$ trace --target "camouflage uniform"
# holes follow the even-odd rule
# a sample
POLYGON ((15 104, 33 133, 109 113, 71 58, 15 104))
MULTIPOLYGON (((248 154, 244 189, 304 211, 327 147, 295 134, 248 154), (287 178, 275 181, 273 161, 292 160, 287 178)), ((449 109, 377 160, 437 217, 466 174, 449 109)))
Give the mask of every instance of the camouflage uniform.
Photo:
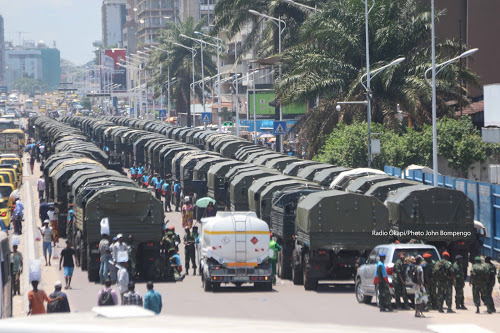
POLYGON ((464 271, 460 260, 458 260, 453 264, 452 269, 455 279, 454 281, 455 285, 454 284, 455 290, 455 299, 456 307, 457 309, 461 309, 465 308, 464 301, 464 296, 465 276, 464 271))
POLYGON ((378 285, 379 293, 379 305, 381 312, 385 309, 392 310, 391 300, 392 300, 391 294, 390 292, 388 283, 385 280, 383 275, 384 275, 381 271, 381 269, 385 269, 385 266, 383 264, 377 266, 377 275, 380 281, 378 285))
POLYGON ((133 280, 135 277, 137 273, 137 269, 136 268, 137 264, 136 260, 137 252, 137 244, 133 243, 131 243, 128 250, 129 262, 129 267, 128 267, 131 280, 133 280))
POLYGON ((434 265, 433 276, 436 280, 437 294, 436 292, 437 299, 436 299, 439 312, 443 312, 443 303, 445 300, 449 312, 451 312, 453 287, 452 278, 453 273, 452 270, 452 266, 451 262, 446 259, 442 259, 434 265))
POLYGON ((495 277, 497 273, 496 268, 494 264, 490 262, 486 262, 485 265, 487 269, 488 279, 487 286, 489 295, 492 295, 493 290, 495 283, 495 277))
POLYGON ((479 313, 480 299, 486 305, 489 313, 493 312, 494 307, 493 302, 489 293, 488 294, 487 278, 488 274, 487 267, 479 262, 477 262, 472 266, 471 275, 471 280, 473 296, 474 303, 477 308, 477 313, 479 313))
POLYGON ((429 261, 425 260, 425 265, 423 266, 425 287, 428 293, 429 299, 429 301, 428 306, 433 309, 437 309, 436 281, 433 275, 433 269, 436 263, 434 259, 429 261))
POLYGON ((403 297, 404 303, 404 308, 409 310, 408 302, 408 298, 405 283, 407 277, 406 272, 406 266, 400 258, 399 258, 394 265, 392 279, 395 296, 396 305, 398 308, 402 308, 400 298, 403 297), (402 280, 404 282, 401 282, 401 278, 402 280))

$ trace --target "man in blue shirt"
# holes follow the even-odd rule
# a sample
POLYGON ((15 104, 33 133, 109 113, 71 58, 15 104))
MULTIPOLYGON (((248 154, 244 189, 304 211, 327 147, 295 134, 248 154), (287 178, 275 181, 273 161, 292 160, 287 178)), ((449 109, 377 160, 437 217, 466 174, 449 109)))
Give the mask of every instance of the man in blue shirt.
POLYGON ((142 164, 141 163, 137 169, 137 178, 140 179, 141 179, 144 172, 144 168, 142 164))
POLYGON ((148 291, 146 294, 144 298, 144 308, 150 310, 154 312, 158 315, 161 312, 162 308, 162 301, 161 294, 157 292, 152 288, 154 288, 153 284, 150 280, 147 284, 147 287, 148 291))
POLYGON ((170 184, 167 179, 162 185, 162 194, 165 198, 164 209, 165 212, 172 212, 171 205, 170 206, 171 194, 170 184))
POLYGON ((149 177, 147 173, 148 172, 144 172, 142 176, 142 187, 147 189, 149 185, 149 177))
POLYGON ((177 181, 176 181, 174 186, 175 204, 175 211, 178 212, 179 210, 180 205, 181 189, 180 183, 177 181))
POLYGON ((15 208, 13 212, 14 219, 15 223, 14 225, 15 229, 15 234, 20 235, 22 234, 22 219, 24 214, 23 213, 24 207, 20 199, 17 199, 15 204, 15 208))
POLYGON ((160 175, 156 175, 156 180, 154 181, 155 193, 155 197, 159 200, 161 201, 161 197, 163 181, 159 176, 160 175))
POLYGON ((67 215, 67 227, 66 225, 67 239, 73 240, 74 222, 74 215, 73 204, 69 204, 69 207, 67 215))
POLYGON ((131 175, 131 179, 136 180, 137 176, 137 169, 135 165, 135 163, 129 170, 131 175))

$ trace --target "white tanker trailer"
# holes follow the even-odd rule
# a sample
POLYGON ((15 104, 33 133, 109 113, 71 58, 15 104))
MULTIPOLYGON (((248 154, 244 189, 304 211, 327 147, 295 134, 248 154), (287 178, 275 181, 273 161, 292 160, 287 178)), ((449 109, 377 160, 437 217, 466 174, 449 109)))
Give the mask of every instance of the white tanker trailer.
POLYGON ((219 288, 222 283, 232 283, 238 286, 244 283, 253 283, 255 287, 261 287, 266 290, 272 290, 272 268, 270 260, 273 256, 272 250, 269 249, 270 239, 270 231, 267 223, 259 219, 254 212, 218 212, 216 216, 202 219, 201 225, 199 249, 200 267, 202 282, 205 291, 219 288))

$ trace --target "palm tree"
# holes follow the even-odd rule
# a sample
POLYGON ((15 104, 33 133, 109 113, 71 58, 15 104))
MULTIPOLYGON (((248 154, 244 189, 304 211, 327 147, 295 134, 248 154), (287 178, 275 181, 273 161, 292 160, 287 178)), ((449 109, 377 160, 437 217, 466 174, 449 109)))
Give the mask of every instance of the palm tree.
MULTIPOLYGON (((322 144, 337 122, 342 121, 349 123, 355 119, 362 120, 366 118, 366 109, 352 106, 345 107, 339 112, 335 110, 336 102, 342 100, 366 100, 365 92, 358 81, 365 72, 365 31, 364 4, 358 0, 329 0, 321 12, 309 16, 302 26, 300 32, 301 43, 287 50, 283 56, 285 75, 279 84, 277 97, 283 104, 306 101, 318 95, 322 95, 322 103, 302 118, 298 125, 302 128, 299 133, 300 141, 308 141, 308 155, 311 156, 322 144)), ((416 125, 421 125, 429 121, 430 117, 431 90, 424 79, 424 72, 430 65, 430 5, 417 0, 377 0, 375 7, 370 15, 370 56, 372 69, 378 68, 399 57, 406 57, 405 61, 398 66, 390 68, 379 74, 371 81, 372 99, 372 118, 374 122, 385 123, 390 126, 397 127, 395 114, 397 103, 409 115, 409 119, 416 125)), ((439 115, 450 114, 452 110, 445 104, 445 100, 458 99, 460 95, 459 75, 456 66, 450 66, 440 74, 437 86, 439 115)), ((457 42, 450 40, 442 40, 436 47, 438 62, 455 56, 461 52, 457 42)), ((462 73, 462 78, 472 84, 477 84, 476 76, 465 69, 462 73)), ((437 11, 437 18, 443 15, 444 11, 437 11)))
MULTIPOLYGON (((203 25, 202 21, 195 25, 192 16, 187 19, 177 24, 170 24, 168 29, 163 30, 159 42, 159 47, 162 51, 155 49, 152 53, 148 66, 153 69, 153 79, 149 82, 155 89, 155 95, 158 96, 160 91, 159 86, 163 85, 168 81, 167 72, 167 68, 170 67, 170 78, 175 77, 177 81, 173 88, 173 95, 176 100, 176 109, 177 113, 187 113, 187 126, 191 126, 191 112, 190 108, 192 75, 192 55, 190 50, 174 44, 181 44, 196 50, 195 64, 195 80, 201 80, 201 48, 200 43, 194 41, 180 36, 181 34, 198 39, 198 35, 194 34, 195 31, 199 31, 203 25), (163 66, 160 72, 160 63, 163 66)), ((204 75, 211 76, 216 73, 216 65, 213 60, 216 50, 209 47, 204 47, 203 53, 204 75)), ((203 98, 201 92, 197 91, 198 97, 203 98)))

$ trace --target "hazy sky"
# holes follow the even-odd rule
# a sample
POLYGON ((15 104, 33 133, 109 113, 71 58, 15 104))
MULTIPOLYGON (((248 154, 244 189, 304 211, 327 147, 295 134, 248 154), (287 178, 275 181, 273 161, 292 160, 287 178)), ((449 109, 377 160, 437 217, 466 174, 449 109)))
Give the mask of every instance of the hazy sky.
POLYGON ((92 42, 101 40, 101 13, 100 8, 103 0, 0 0, 0 13, 4 19, 5 39, 19 44, 19 32, 24 32, 21 37, 25 40, 43 41, 52 48, 54 40, 57 47, 61 52, 61 57, 80 66, 94 58, 92 42))

